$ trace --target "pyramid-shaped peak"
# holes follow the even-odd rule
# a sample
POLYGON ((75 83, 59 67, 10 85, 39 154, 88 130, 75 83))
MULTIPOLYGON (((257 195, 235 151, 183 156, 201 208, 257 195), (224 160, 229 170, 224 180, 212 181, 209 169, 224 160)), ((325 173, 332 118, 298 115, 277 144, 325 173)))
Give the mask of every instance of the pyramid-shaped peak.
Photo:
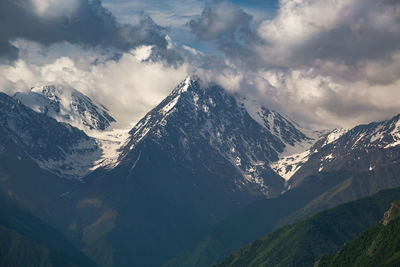
POLYGON ((172 93, 172 94, 176 94, 176 93, 180 94, 188 91, 192 91, 197 89, 198 87, 199 89, 199 79, 192 76, 187 76, 175 89, 172 93))

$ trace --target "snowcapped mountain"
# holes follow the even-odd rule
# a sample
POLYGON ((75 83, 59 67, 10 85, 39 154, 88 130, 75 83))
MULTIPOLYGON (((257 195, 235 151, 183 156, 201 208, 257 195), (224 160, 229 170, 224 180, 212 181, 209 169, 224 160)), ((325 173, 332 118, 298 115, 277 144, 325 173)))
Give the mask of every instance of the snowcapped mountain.
MULTIPOLYGON (((91 198, 104 200, 115 208, 118 219, 109 225, 117 225, 104 235, 104 240, 119 240, 111 246, 122 253, 130 251, 124 254, 124 260, 130 259, 128 266, 159 266, 178 252, 190 246, 211 228, 210 226, 253 201, 278 196, 284 188, 285 180, 274 172, 268 165, 278 159, 280 154, 285 152, 288 147, 292 148, 301 143, 312 141, 291 122, 277 113, 261 107, 248 111, 245 100, 233 95, 216 85, 202 84, 200 80, 188 78, 181 83, 157 106, 149 112, 130 130, 127 142, 123 145, 117 161, 113 168, 100 168, 86 177, 86 186, 91 198), (159 255, 150 261, 146 255, 159 255), (122 237, 120 230, 122 226, 125 232, 122 237), (138 251, 135 255, 131 257, 131 251, 138 251)), ((92 221, 91 217, 82 220, 92 221)))
MULTIPOLYGON (((114 120, 104 106, 96 104, 86 96, 74 89, 61 86, 52 85, 32 88, 28 93, 16 93, 13 97, 33 110, 85 131, 91 141, 96 143, 97 149, 92 149, 93 154, 84 159, 80 156, 73 153, 66 153, 63 160, 38 161, 42 168, 56 170, 59 176, 68 176, 78 175, 82 177, 101 166, 111 168, 117 166, 127 152, 131 150, 146 137, 153 136, 160 138, 169 134, 165 126, 175 125, 175 130, 181 133, 178 146, 181 150, 178 154, 186 159, 191 159, 190 144, 187 137, 205 142, 214 149, 238 171, 240 179, 236 179, 235 184, 251 184, 266 195, 270 195, 273 187, 268 183, 281 184, 277 176, 270 181, 265 180, 265 176, 273 176, 269 164, 294 151, 304 150, 312 145, 316 141, 307 136, 299 130, 299 126, 276 112, 263 107, 248 99, 228 94, 221 88, 215 85, 205 89, 200 86, 200 82, 188 77, 158 106, 144 117, 130 132, 130 137, 126 146, 121 149, 128 136, 126 130, 116 130, 103 132, 114 120), (54 167, 59 165, 68 166, 64 168, 54 167), (82 168, 88 170, 82 173, 82 168)), ((276 172, 283 177, 287 178, 282 171, 271 165, 276 172)), ((81 150, 90 150, 85 143, 81 143, 81 150)))
POLYGON ((25 105, 37 112, 45 114, 61 122, 64 122, 83 130, 105 130, 115 120, 109 113, 108 109, 101 105, 96 104, 89 98, 75 89, 65 86, 45 85, 47 86, 33 87, 29 92, 23 93, 16 93, 13 97, 19 100, 25 105))
POLYGON ((128 130, 113 129, 111 131, 107 129, 115 120, 109 113, 108 109, 102 105, 96 103, 86 96, 75 89, 63 86, 47 85, 49 86, 35 87, 26 93, 16 93, 13 98, 36 112, 43 114, 60 122, 65 123, 82 130, 86 133, 88 142, 82 142, 75 145, 74 149, 70 151, 66 150, 62 158, 37 160, 38 164, 43 168, 51 171, 61 177, 73 178, 82 178, 89 173, 99 167, 111 168, 116 165, 119 154, 118 150, 121 147, 128 136, 128 130), (82 154, 80 151, 86 151, 82 154))
POLYGON ((376 167, 388 165, 399 162, 400 156, 400 114, 391 119, 380 122, 375 122, 365 125, 359 125, 348 131, 344 130, 333 132, 324 139, 322 139, 313 146, 307 161, 303 165, 293 176, 289 182, 294 186, 298 185, 303 178, 309 175, 324 172, 330 172, 339 170, 343 170, 360 173, 365 172, 373 172, 376 167))
POLYGON ((1 140, 0 145, 4 148, 17 149, 19 152, 18 160, 22 160, 23 157, 29 157, 35 161, 40 167, 49 171, 59 176, 67 178, 80 178, 89 173, 94 166, 94 162, 101 157, 101 152, 95 140, 87 136, 84 132, 65 123, 60 123, 44 114, 38 113, 25 106, 18 100, 0 92, 0 132, 1 140))
POLYGON ((180 84, 166 99, 150 112, 130 131, 131 137, 121 156, 122 160, 144 140, 150 139, 166 149, 176 161, 201 161, 201 150, 206 146, 212 149, 238 171, 238 176, 233 180, 241 187, 251 184, 270 197, 282 182, 274 175, 268 164, 277 160, 279 155, 287 149, 306 142, 311 145, 313 140, 298 130, 294 124, 276 112, 262 107, 253 105, 249 100, 239 98, 229 94, 223 89, 217 85, 202 86, 200 81, 188 77, 185 81, 180 84), (163 139, 168 137, 175 139, 164 143, 163 139))

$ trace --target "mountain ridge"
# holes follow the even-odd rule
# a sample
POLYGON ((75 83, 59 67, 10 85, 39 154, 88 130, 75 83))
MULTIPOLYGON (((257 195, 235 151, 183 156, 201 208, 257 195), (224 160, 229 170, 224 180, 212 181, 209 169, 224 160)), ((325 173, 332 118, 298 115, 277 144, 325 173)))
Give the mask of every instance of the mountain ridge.
POLYGON ((27 92, 16 92, 13 97, 19 100, 24 104, 37 112, 45 114, 57 120, 58 121, 68 123, 82 130, 104 130, 110 126, 115 120, 109 113, 108 109, 102 105, 96 103, 88 97, 74 88, 58 85, 45 85, 43 86, 33 87, 27 92))

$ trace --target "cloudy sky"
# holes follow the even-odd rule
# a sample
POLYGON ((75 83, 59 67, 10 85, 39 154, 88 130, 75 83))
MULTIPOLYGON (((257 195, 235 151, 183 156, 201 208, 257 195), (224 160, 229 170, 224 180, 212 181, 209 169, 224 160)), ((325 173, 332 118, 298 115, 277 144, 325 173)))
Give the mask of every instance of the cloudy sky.
POLYGON ((343 126, 347 127, 376 120, 386 119, 400 112, 400 0, 234 0, 228 1, 206 0, 23 0, 0 0, 0 90, 9 94, 43 84, 61 84, 74 87, 107 106, 123 125, 136 121, 161 100, 188 74, 195 74, 206 82, 217 82, 230 91, 255 99, 264 105, 282 112, 303 123, 319 127, 343 126))

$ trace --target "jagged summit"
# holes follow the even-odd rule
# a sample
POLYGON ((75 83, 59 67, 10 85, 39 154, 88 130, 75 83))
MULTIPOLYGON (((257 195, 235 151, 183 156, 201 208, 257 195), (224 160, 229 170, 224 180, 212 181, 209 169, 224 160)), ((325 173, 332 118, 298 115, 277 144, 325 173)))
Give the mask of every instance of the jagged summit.
POLYGON ((131 130, 131 134, 136 136, 140 131, 140 136, 135 140, 139 141, 157 125, 165 126, 167 118, 172 114, 176 112, 183 113, 193 118, 198 118, 204 115, 208 119, 215 119, 215 112, 221 112, 221 118, 228 115, 222 115, 223 111, 227 112, 238 111, 242 116, 246 115, 260 126, 277 142, 275 150, 278 154, 284 151, 287 146, 293 146, 305 142, 310 146, 314 141, 299 130, 295 124, 277 112, 256 104, 248 99, 233 95, 218 85, 214 84, 203 85, 199 78, 188 76, 185 80, 178 85, 158 106, 151 111, 131 130), (147 129, 141 133, 140 129, 147 129))
POLYGON ((278 113, 262 107, 254 108, 250 111, 247 105, 237 97, 215 84, 204 84, 197 79, 188 77, 174 89, 168 97, 142 118, 130 132, 130 140, 123 150, 121 157, 122 162, 128 158, 130 153, 140 147, 142 143, 153 142, 164 147, 171 157, 184 161, 202 161, 201 152, 206 147, 212 149, 237 170, 242 178, 236 178, 235 182, 239 184, 248 183, 254 184, 267 195, 283 184, 283 180, 270 169, 268 164, 277 160, 280 154, 289 146, 311 140, 290 122, 278 113), (273 180, 272 184, 268 179, 273 180))
POLYGON ((68 123, 83 130, 105 130, 115 120, 109 113, 108 109, 102 105, 94 103, 91 99, 73 88, 57 85, 46 85, 31 88, 29 92, 22 93, 20 92, 15 94, 14 97, 19 100, 25 105, 36 111, 36 112, 43 113, 59 121, 68 123))

